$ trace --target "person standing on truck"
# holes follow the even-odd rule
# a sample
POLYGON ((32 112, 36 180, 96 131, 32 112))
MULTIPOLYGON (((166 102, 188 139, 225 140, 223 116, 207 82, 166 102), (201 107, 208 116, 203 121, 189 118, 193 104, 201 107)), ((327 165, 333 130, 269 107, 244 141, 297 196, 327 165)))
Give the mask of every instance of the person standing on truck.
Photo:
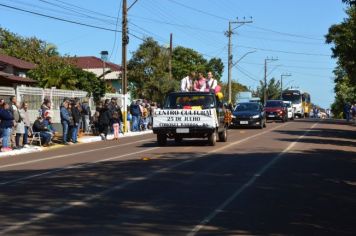
POLYGON ((184 92, 192 91, 193 89, 193 81, 196 75, 195 76, 195 72, 190 72, 190 74, 182 79, 181 82, 181 91, 184 92))
POLYGON ((203 73, 201 72, 199 72, 198 75, 198 81, 197 79, 194 83, 194 91, 200 92, 204 92, 206 88, 206 80, 203 73))
POLYGON ((213 78, 213 75, 211 71, 210 70, 207 74, 206 84, 205 87, 205 91, 208 92, 215 92, 215 89, 217 85, 217 80, 213 78))

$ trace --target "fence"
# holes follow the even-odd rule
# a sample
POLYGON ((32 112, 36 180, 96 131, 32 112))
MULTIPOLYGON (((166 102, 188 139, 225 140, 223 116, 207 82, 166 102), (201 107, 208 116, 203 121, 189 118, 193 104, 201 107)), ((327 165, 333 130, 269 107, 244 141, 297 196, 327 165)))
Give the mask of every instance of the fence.
MULTIPOLYGON (((78 98, 82 101, 83 99, 87 97, 88 93, 84 91, 80 91, 64 90, 54 88, 50 89, 45 89, 33 87, 18 86, 16 89, 11 87, 0 87, 0 98, 6 99, 4 101, 9 101, 10 96, 16 96, 18 103, 27 102, 29 106, 30 118, 31 122, 34 122, 39 113, 39 110, 43 101, 45 97, 50 99, 52 106, 52 119, 54 123, 60 123, 60 115, 59 110, 62 102, 64 98, 78 98)), ((109 94, 105 94, 104 98, 118 97, 118 103, 121 107, 123 104, 123 98, 122 94, 107 93, 109 94)), ((91 96, 89 99, 89 105, 93 111, 95 107, 94 101, 91 96)))

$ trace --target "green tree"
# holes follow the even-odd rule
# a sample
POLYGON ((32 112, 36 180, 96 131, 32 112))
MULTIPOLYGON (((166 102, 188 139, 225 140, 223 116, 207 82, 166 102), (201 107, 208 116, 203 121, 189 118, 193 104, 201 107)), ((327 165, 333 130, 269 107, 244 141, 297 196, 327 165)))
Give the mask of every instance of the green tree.
POLYGON ((168 66, 168 54, 166 49, 158 44, 153 38, 147 38, 134 53, 128 64, 128 77, 130 84, 130 90, 133 96, 142 98, 151 99, 157 101, 162 101, 164 96, 170 91, 175 91, 178 87, 178 81, 172 80, 169 79, 168 66))
POLYGON ((350 6, 346 11, 348 18, 345 18, 341 24, 337 24, 330 27, 327 35, 326 36, 326 42, 335 44, 332 48, 333 57, 338 59, 339 66, 344 69, 352 83, 352 84, 356 85, 356 45, 355 41, 356 37, 356 6, 350 6))
POLYGON ((173 76, 176 80, 180 80, 186 76, 191 72, 193 71, 198 72, 204 72, 204 74, 207 70, 207 61, 201 54, 197 52, 192 49, 179 46, 174 49, 173 53, 172 62, 172 72, 173 76))
POLYGON ((212 71, 213 74, 215 79, 218 79, 216 80, 220 81, 224 70, 224 65, 221 59, 219 58, 211 58, 207 64, 206 68, 208 72, 209 71, 212 71))
POLYGON ((61 57, 58 52, 56 46, 34 37, 26 38, 13 33, 0 27, 0 53, 15 57, 30 62, 34 63, 38 66, 29 72, 29 76, 33 79, 37 80, 39 85, 44 88, 48 88, 55 87, 59 89, 68 89, 72 90, 77 89, 86 91, 92 95, 97 99, 105 94, 105 85, 104 81, 97 78, 94 73, 87 72, 75 67, 67 57, 61 57))
POLYGON ((336 69, 334 70, 335 78, 334 80, 335 84, 334 90, 335 94, 335 100, 331 107, 335 116, 341 118, 344 105, 347 102, 355 102, 356 100, 356 45, 355 41, 356 37, 356 1, 352 0, 344 0, 342 1, 350 6, 346 10, 346 12, 348 17, 344 19, 342 23, 333 25, 329 29, 328 33, 325 37, 328 44, 333 43, 332 52, 332 56, 338 60, 336 69))
MULTIPOLYGON (((276 78, 273 78, 267 82, 267 89, 266 91, 268 101, 270 99, 279 99, 280 97, 280 81, 275 79, 276 78)), ((260 80, 260 84, 257 88, 256 92, 255 93, 261 100, 262 103, 264 103, 264 89, 265 91, 264 81, 262 80, 260 80)))
MULTIPOLYGON (((248 91, 248 88, 246 86, 239 83, 234 80, 232 80, 231 83, 231 97, 232 95, 231 101, 234 105, 236 103, 236 99, 237 95, 239 92, 243 92, 248 91)), ((223 94, 226 101, 228 100, 228 83, 223 82, 221 85, 222 85, 222 87, 221 91, 223 94)))

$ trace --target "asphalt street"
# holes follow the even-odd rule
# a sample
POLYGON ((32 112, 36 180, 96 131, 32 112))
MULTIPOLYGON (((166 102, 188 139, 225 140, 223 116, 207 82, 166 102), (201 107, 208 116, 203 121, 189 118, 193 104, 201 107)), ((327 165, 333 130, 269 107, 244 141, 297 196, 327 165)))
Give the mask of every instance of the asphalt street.
POLYGON ((0 235, 191 235, 356 235, 356 127, 339 121, 307 119, 284 123, 268 123, 266 129, 229 129, 228 142, 211 147, 200 140, 186 140, 178 144, 171 140, 166 147, 159 147, 153 134, 130 137, 119 140, 74 145, 42 152, 0 159, 0 235))

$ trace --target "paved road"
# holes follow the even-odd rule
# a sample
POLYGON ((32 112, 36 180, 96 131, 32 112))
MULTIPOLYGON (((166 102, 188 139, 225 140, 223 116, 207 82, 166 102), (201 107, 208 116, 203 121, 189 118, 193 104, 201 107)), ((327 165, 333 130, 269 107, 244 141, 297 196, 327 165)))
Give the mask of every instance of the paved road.
POLYGON ((355 127, 332 121, 301 120, 287 123, 268 123, 267 129, 229 129, 229 140, 214 147, 205 146, 203 142, 196 140, 185 141, 180 145, 170 142, 167 147, 158 147, 152 134, 121 139, 119 143, 112 141, 75 145, 40 153, 0 159, 0 234, 7 235, 192 235, 356 235, 356 131, 355 127))

